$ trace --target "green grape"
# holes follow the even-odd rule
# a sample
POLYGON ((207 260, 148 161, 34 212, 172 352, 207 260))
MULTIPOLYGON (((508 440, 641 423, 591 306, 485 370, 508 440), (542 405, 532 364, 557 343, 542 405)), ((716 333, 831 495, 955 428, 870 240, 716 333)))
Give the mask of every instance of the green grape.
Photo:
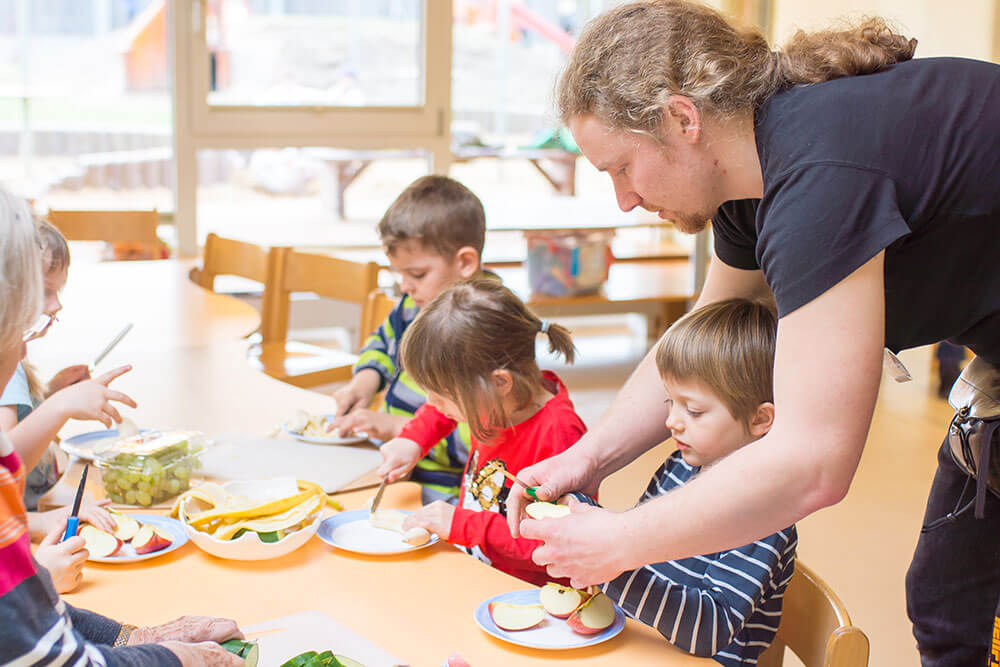
POLYGON ((124 498, 121 494, 117 493, 109 493, 109 497, 112 501, 112 502, 120 504, 124 502, 124 498))
POLYGON ((106 484, 109 483, 114 483, 118 478, 118 474, 116 470, 112 469, 108 469, 103 472, 103 480, 106 484))
POLYGON ((135 485, 140 481, 141 477, 140 473, 130 470, 125 474, 125 480, 131 485, 135 485))
POLYGON ((148 506, 152 504, 153 501, 150 493, 143 491, 139 491, 136 495, 136 499, 138 503, 144 506, 148 506))
POLYGON ((136 504, 137 496, 137 491, 133 489, 128 489, 124 495, 124 499, 127 504, 136 504))
POLYGON ((152 491, 152 484, 144 477, 142 480, 138 482, 137 487, 139 491, 148 493, 152 491))
POLYGON ((186 480, 190 478, 191 473, 190 469, 184 464, 179 464, 173 469, 174 476, 178 479, 182 480, 186 480))
POLYGON ((167 492, 173 495, 180 493, 182 485, 181 481, 177 479, 171 479, 166 482, 165 487, 167 492))

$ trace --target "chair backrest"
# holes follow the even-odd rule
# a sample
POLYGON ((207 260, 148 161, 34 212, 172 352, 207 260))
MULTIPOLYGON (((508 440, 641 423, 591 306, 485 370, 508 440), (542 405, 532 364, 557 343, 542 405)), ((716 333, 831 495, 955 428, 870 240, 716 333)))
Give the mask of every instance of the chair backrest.
POLYGON ((758 662, 758 667, 780 667, 783 663, 784 650, 786 646, 799 658, 806 667, 868 667, 869 643, 867 636, 858 628, 852 625, 846 609, 837 594, 814 572, 798 559, 795 564, 795 571, 784 596, 781 622, 775 640, 770 648, 762 654, 758 662))
POLYGON ((205 288, 213 291, 216 275, 234 275, 265 284, 268 280, 268 261, 270 249, 255 244, 222 237, 210 232, 205 242, 202 266, 192 270, 190 279, 205 288))
POLYGON ((365 341, 381 324, 389 315, 398 302, 380 289, 375 289, 368 296, 362 309, 361 326, 359 333, 360 342, 363 347, 365 341))
POLYGON ((70 241, 133 242, 159 244, 160 240, 157 234, 157 226, 159 222, 159 213, 155 210, 49 210, 48 218, 63 234, 70 241))
POLYGON ((270 272, 263 299, 261 332, 262 342, 284 341, 287 337, 291 294, 295 292, 314 293, 321 297, 358 304, 363 307, 369 295, 377 286, 379 267, 375 262, 360 263, 321 254, 307 253, 286 247, 272 249, 270 272))

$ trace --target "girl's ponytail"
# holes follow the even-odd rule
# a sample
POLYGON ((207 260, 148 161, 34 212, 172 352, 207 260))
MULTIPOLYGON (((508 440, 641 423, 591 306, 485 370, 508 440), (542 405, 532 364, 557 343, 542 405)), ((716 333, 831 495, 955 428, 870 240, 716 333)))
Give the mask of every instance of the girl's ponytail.
POLYGON ((552 353, 558 353, 569 363, 574 363, 576 350, 569 330, 561 325, 547 322, 543 319, 540 333, 547 334, 549 341, 549 351, 552 353))

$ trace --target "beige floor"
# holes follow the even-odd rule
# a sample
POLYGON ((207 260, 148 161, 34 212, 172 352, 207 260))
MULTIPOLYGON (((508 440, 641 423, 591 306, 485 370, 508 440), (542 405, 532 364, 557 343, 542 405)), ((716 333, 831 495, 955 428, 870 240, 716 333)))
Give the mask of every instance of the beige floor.
MULTIPOLYGON (((871 665, 881 667, 919 664, 905 610, 904 577, 917 538, 926 496, 935 468, 935 455, 952 412, 943 400, 936 397, 931 379, 930 348, 906 352, 902 356, 915 380, 904 384, 884 380, 868 443, 848 497, 838 505, 819 512, 799 523, 800 557, 824 577, 844 601, 855 624, 864 630, 871 640, 871 665)), ((560 370, 582 417, 589 424, 595 423, 642 353, 636 338, 621 333, 598 338, 578 337, 582 362, 578 368, 560 370)), ((651 473, 673 449, 664 444, 609 478, 601 489, 602 501, 615 508, 629 508, 644 487, 651 473)))

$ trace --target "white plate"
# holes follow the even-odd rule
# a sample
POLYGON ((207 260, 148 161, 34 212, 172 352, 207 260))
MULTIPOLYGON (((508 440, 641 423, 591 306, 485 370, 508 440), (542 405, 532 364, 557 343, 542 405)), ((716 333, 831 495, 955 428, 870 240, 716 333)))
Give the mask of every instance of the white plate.
POLYGON ((541 624, 530 629, 519 631, 507 631, 500 628, 494 623, 488 609, 490 602, 502 602, 516 604, 539 604, 539 589, 528 589, 501 594, 490 598, 481 603, 474 612, 474 617, 478 625, 487 633, 499 639, 521 646, 550 650, 567 649, 589 646, 607 641, 619 634, 625 626, 625 613, 615 605, 616 617, 612 625, 600 633, 585 635, 573 631, 563 619, 547 614, 541 624))
POLYGON ((184 544, 188 542, 188 538, 182 525, 178 520, 163 516, 147 514, 126 514, 141 524, 147 523, 165 530, 171 534, 173 541, 167 548, 144 554, 137 554, 130 542, 125 542, 120 548, 117 555, 101 558, 91 557, 87 560, 103 563, 131 563, 162 556, 179 548, 184 544))
MULTIPOLYGON (((80 434, 61 441, 60 446, 65 452, 84 460, 93 461, 97 455, 118 441, 121 437, 116 429, 107 429, 80 434)), ((150 429, 140 429, 140 434, 150 433, 150 429)))
MULTIPOLYGON (((289 430, 287 421, 281 425, 282 432, 300 441, 315 444, 338 445, 358 443, 369 440, 365 433, 358 433, 349 437, 329 436, 309 436, 289 430)), ((333 413, 321 415, 328 421, 332 420, 335 415, 333 413)))
MULTIPOLYGON (((339 513, 326 518, 321 522, 317 531, 317 536, 326 543, 338 548, 356 553, 372 555, 384 555, 404 553, 424 548, 439 541, 438 535, 432 533, 431 538, 425 545, 413 546, 403 541, 400 534, 394 531, 373 527, 369 521, 370 513, 368 509, 359 509, 339 513)), ((403 511, 408 514, 412 512, 403 511)))

